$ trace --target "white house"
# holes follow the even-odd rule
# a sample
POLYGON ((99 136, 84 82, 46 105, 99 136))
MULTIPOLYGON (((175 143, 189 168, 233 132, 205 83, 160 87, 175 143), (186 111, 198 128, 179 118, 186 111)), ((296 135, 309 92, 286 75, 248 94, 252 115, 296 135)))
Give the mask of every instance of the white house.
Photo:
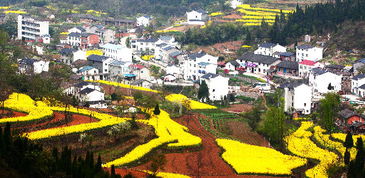
POLYGON ((302 83, 287 83, 279 87, 284 88, 284 111, 288 113, 298 112, 302 114, 309 114, 311 113, 312 99, 312 87, 306 84, 302 83))
POLYGON ((323 66, 318 62, 316 62, 308 60, 304 60, 299 63, 299 76, 303 78, 308 78, 310 73, 313 68, 317 68, 323 66))
POLYGON ((270 43, 263 43, 258 45, 258 49, 254 51, 254 54, 258 54, 263 55, 270 56, 274 57, 274 53, 279 53, 286 52, 287 48, 278 44, 270 43))
POLYGON ((132 39, 131 42, 131 47, 133 51, 144 52, 148 52, 153 54, 155 50, 156 46, 156 41, 157 43, 158 39, 152 38, 148 39, 132 39))
POLYGON ((113 80, 117 80, 118 78, 122 78, 124 74, 128 74, 130 72, 129 65, 130 67, 131 63, 129 63, 117 60, 113 60, 110 64, 110 76, 113 80))
POLYGON ((321 60, 323 57, 323 48, 319 47, 313 47, 309 45, 301 45, 296 47, 296 58, 297 62, 300 62, 304 60, 310 60, 315 62, 321 60))
POLYGON ((207 12, 201 9, 200 9, 196 11, 195 10, 188 12, 186 12, 187 19, 187 23, 191 25, 205 25, 205 23, 208 19, 208 15, 207 12))
POLYGON ((313 68, 309 76, 309 85, 313 87, 313 93, 326 94, 324 93, 333 92, 339 92, 342 88, 342 84, 341 86, 342 80, 342 75, 338 75, 331 72, 325 71, 319 68, 313 68))
POLYGON ((107 108, 106 101, 105 103, 104 93, 100 91, 90 88, 85 88, 78 93, 78 97, 80 101, 88 104, 90 108, 107 108))
POLYGON ((224 69, 231 71, 235 71, 236 69, 240 67, 240 65, 237 61, 233 60, 234 61, 230 61, 226 63, 224 69))
POLYGON ((99 71, 99 70, 91 66, 84 66, 79 69, 77 73, 78 73, 78 75, 82 76, 82 79, 85 80, 100 80, 99 71))
POLYGON ((351 92, 356 95, 364 98, 365 94, 363 90, 365 89, 365 74, 359 74, 355 76, 351 79, 351 92))
POLYGON ((48 72, 49 70, 49 61, 42 60, 28 59, 22 59, 18 61, 18 66, 19 72, 25 74, 23 73, 31 74, 29 73, 39 74, 43 72, 48 72))
POLYGON ((216 74, 217 64, 218 57, 212 56, 203 52, 199 52, 197 53, 189 54, 184 62, 183 66, 184 70, 184 79, 187 80, 199 81, 201 76, 206 75, 204 74, 211 73, 216 74))
POLYGON ((121 45, 114 44, 108 43, 106 44, 101 46, 101 47, 103 51, 105 56, 110 57, 116 60, 119 60, 125 62, 132 62, 132 50, 128 48, 124 47, 121 45))
POLYGON ((103 43, 104 44, 109 43, 113 43, 115 42, 115 38, 116 32, 114 30, 110 29, 104 29, 101 34, 100 37, 101 35, 101 40, 103 43))
POLYGON ((136 20, 136 21, 137 26, 142 26, 146 27, 150 25, 150 22, 152 18, 149 16, 140 16, 142 17, 138 17, 136 20))
POLYGON ((17 38, 20 40, 36 40, 40 38, 44 35, 49 35, 49 22, 47 21, 42 21, 34 19, 33 18, 20 15, 19 14, 17 21, 17 28, 18 34, 17 38))
POLYGON ((152 80, 152 77, 149 69, 142 65, 138 64, 131 64, 129 67, 131 71, 131 74, 133 74, 137 77, 135 78, 141 80, 150 80, 148 81, 152 80))
POLYGON ((236 9, 238 6, 243 4, 241 0, 231 0, 229 3, 231 8, 236 9))
POLYGON ((93 55, 91 55, 87 57, 88 62, 89 60, 89 65, 93 66, 94 67, 99 70, 100 78, 101 80, 105 80, 109 75, 109 70, 110 64, 113 60, 112 58, 105 56, 93 55))
POLYGON ((63 90, 63 94, 64 93, 68 95, 72 95, 77 97, 78 93, 82 90, 86 88, 89 88, 94 89, 100 91, 101 91, 101 87, 97 85, 94 83, 83 81, 80 82, 69 87, 63 90))
POLYGON ((83 33, 87 31, 82 27, 79 27, 78 25, 78 27, 74 27, 68 30, 68 33, 83 33))
POLYGON ((250 52, 246 52, 240 57, 236 60, 241 66, 246 68, 246 72, 257 74, 267 75, 270 69, 276 65, 280 63, 280 60, 276 58, 269 56, 262 55, 256 54, 250 52))
POLYGON ((87 60, 86 51, 84 50, 78 50, 74 52, 73 53, 73 59, 71 63, 76 62, 78 60, 87 60))
POLYGON ((170 65, 165 68, 167 76, 168 75, 172 75, 177 78, 182 78, 182 72, 183 74, 182 70, 183 69, 175 65, 170 65))
POLYGON ((229 78, 223 77, 219 75, 210 73, 206 74, 201 77, 201 82, 204 81, 205 81, 208 87, 209 91, 209 99, 212 101, 221 100, 226 98, 228 94, 228 84, 229 78))

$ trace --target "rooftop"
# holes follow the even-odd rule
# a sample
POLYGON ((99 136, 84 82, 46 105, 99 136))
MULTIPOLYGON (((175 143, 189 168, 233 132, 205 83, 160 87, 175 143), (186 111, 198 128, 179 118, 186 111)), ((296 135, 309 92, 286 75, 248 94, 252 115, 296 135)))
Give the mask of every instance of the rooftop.
POLYGON ((252 53, 253 52, 248 52, 244 53, 241 57, 237 58, 240 59, 253 62, 261 63, 265 64, 269 64, 269 65, 277 61, 278 61, 278 59, 270 56, 261 55, 252 53))
POLYGON ((313 48, 313 46, 304 44, 304 45, 297 46, 298 49, 303 49, 301 50, 305 49, 309 49, 313 48))
POLYGON ((258 45, 260 46, 258 47, 266 48, 270 48, 276 45, 277 44, 271 43, 263 43, 258 45))
POLYGON ((284 61, 280 62, 278 65, 277 63, 277 67, 290 69, 294 70, 298 70, 299 69, 298 65, 299 66, 297 62, 293 61, 284 61))
POLYGON ((200 78, 208 79, 215 78, 219 76, 220 75, 209 73, 208 73, 204 75, 200 78))
POLYGON ((102 48, 114 50, 118 50, 122 49, 122 45, 113 44, 111 43, 107 43, 107 44, 100 46, 102 48))
POLYGON ((83 72, 88 71, 92 69, 94 69, 94 67, 90 66, 85 66, 81 68, 80 67, 79 72, 83 72))
POLYGON ((359 74, 357 75, 352 78, 353 80, 357 80, 365 78, 365 74, 359 74))
POLYGON ((101 62, 103 62, 107 59, 109 58, 105 56, 102 56, 93 54, 89 56, 86 58, 90 61, 101 62))
POLYGON ((312 66, 316 64, 318 62, 316 62, 309 60, 303 60, 303 61, 299 63, 299 64, 312 66))

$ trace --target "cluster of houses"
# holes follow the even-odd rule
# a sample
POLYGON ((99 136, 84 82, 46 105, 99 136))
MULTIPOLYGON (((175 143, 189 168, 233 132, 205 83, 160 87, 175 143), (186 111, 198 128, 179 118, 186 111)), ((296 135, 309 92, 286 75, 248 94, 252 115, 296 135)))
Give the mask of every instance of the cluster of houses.
MULTIPOLYGON (((359 70, 365 66, 365 59, 359 59, 351 66, 332 65, 320 62, 323 57, 323 48, 306 44, 295 46, 295 52, 287 51, 286 47, 279 44, 269 43, 260 44, 255 52, 246 52, 235 60, 226 63, 218 62, 218 58, 202 51, 192 52, 182 50, 180 45, 173 36, 160 36, 155 38, 137 37, 137 29, 118 32, 99 24, 92 25, 88 25, 74 27, 69 29, 61 35, 60 42, 57 46, 60 56, 59 62, 72 66, 74 74, 81 80, 105 80, 116 81, 149 88, 154 85, 159 85, 165 83, 178 83, 200 84, 204 81, 208 85, 211 101, 223 100, 230 93, 229 78, 217 74, 219 69, 224 70, 226 74, 236 75, 243 72, 269 79, 277 76, 296 80, 296 82, 280 84, 280 88, 284 89, 284 108, 286 112, 291 113, 310 114, 317 103, 326 93, 333 92, 344 94, 353 94, 360 98, 365 97, 365 74, 359 74, 359 70), (164 76, 160 78, 152 77, 149 65, 159 65, 165 72, 164 76), (129 46, 125 45, 129 37, 129 46)), ((34 19, 19 15, 18 20, 18 38, 27 41, 31 40, 44 43, 50 43, 49 26, 48 22, 34 19)), ((65 89, 65 92, 76 97, 91 107, 102 108, 106 107, 102 88, 91 83, 82 82, 65 89)), ((41 73, 49 70, 49 62, 44 60, 26 59, 18 60, 20 73, 41 73)), ((207 12, 203 10, 195 10, 186 13, 188 25, 204 25, 208 18, 207 12)), ((135 27, 148 27, 153 17, 143 16, 136 19, 135 27)), ((239 4, 241 1, 232 1, 233 4, 239 4)))

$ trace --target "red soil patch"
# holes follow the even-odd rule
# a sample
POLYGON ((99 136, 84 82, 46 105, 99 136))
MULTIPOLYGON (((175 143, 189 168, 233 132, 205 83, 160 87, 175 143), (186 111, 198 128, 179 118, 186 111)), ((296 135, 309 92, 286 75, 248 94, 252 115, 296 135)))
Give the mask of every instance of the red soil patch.
POLYGON ((227 112, 236 113, 248 112, 252 110, 253 106, 248 104, 236 104, 234 105, 230 105, 230 107, 221 109, 222 110, 227 112))
POLYGON ((8 116, 1 116, 3 114, 9 114, 10 112, 11 116, 9 117, 17 117, 26 116, 27 114, 28 113, 23 113, 14 111, 4 110, 0 110, 0 120, 2 118, 8 118, 8 116))
POLYGON ((266 147, 271 147, 268 141, 261 135, 251 130, 251 129, 247 124, 237 121, 229 121, 231 122, 227 122, 227 123, 229 127, 232 132, 231 135, 245 143, 266 147))
MULTIPOLYGON (((136 170, 131 169, 127 169, 117 168, 115 170, 116 174, 118 174, 122 176, 123 177, 128 174, 130 173, 131 174, 135 177, 146 177, 148 174, 144 172, 136 170)), ((110 172, 110 168, 105 168, 103 169, 107 171, 110 172)))
MULTIPOLYGON (((65 115, 62 113, 58 112, 54 112, 54 116, 53 118, 40 123, 28 125, 22 128, 29 128, 31 129, 27 132, 32 131, 40 130, 44 129, 41 127, 44 126, 51 124, 54 124, 65 120, 65 115)), ((98 122, 98 120, 94 118, 89 118, 91 117, 77 114, 72 114, 72 116, 71 120, 64 124, 54 127, 50 127, 48 128, 66 127, 74 125, 84 124, 85 123, 98 122)))
MULTIPOLYGON (((217 177, 270 177, 268 176, 239 175, 238 176, 235 172, 220 156, 222 149, 216 144, 215 140, 216 138, 202 127, 197 116, 193 115, 194 116, 184 116, 177 119, 175 121, 179 122, 179 123, 188 127, 190 133, 196 135, 202 139, 202 149, 198 151, 193 152, 173 153, 169 153, 165 154, 166 159, 166 163, 164 167, 163 172, 177 173, 194 177, 210 177, 208 178, 217 177)), ((135 168, 142 170, 147 170, 149 166, 149 162, 135 168)))

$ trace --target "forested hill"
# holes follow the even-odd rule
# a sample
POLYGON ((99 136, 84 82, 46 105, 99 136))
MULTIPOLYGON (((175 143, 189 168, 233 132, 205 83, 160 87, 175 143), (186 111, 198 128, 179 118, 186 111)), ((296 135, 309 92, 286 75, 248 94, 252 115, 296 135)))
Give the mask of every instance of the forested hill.
POLYGON ((72 5, 79 5, 84 8, 100 10, 107 12, 112 16, 117 16, 121 15, 128 16, 133 16, 137 14, 159 15, 168 16, 180 16, 184 15, 187 10, 193 9, 202 8, 206 10, 223 10, 228 7, 224 4, 226 0, 61 0, 63 1, 55 0, 3 0, 5 5, 14 4, 14 2, 21 2, 35 4, 42 4, 44 5, 51 2, 54 3, 60 3, 72 5))

